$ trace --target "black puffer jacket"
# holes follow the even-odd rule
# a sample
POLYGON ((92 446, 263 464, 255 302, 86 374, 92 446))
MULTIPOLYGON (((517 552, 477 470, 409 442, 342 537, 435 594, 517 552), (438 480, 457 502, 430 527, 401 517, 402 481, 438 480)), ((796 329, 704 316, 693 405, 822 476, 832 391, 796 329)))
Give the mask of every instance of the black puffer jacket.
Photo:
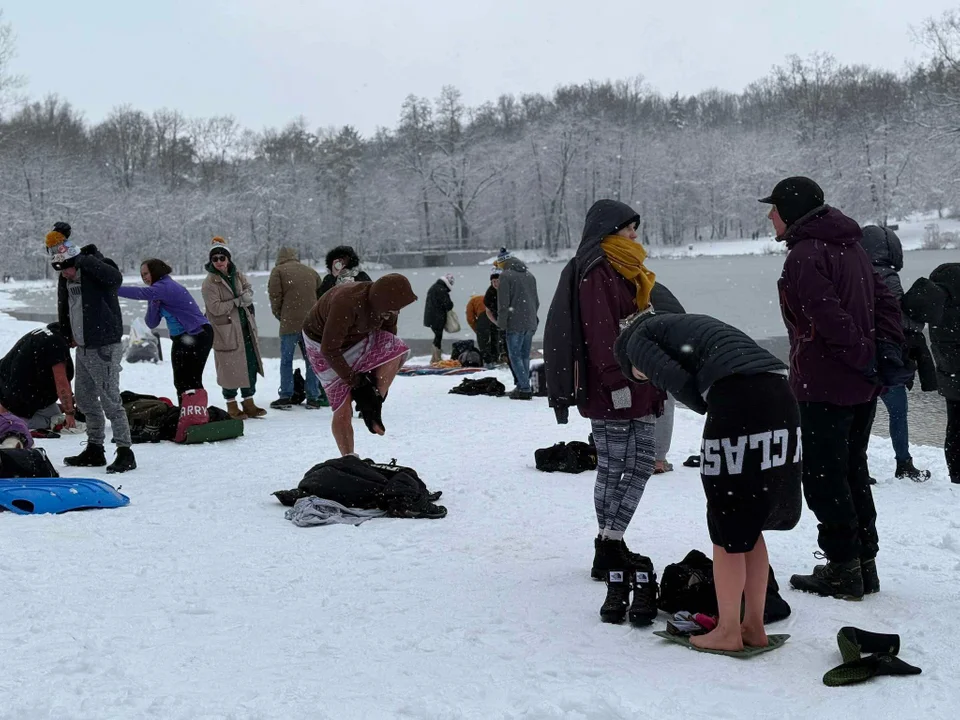
POLYGON ((960 400, 960 263, 948 263, 937 267, 930 275, 929 279, 919 278, 903 298, 904 311, 915 321, 928 323, 933 357, 935 361, 940 394, 950 400, 960 400))
MULTIPOLYGON (((862 245, 870 258, 875 270, 902 306, 904 292, 899 274, 903 267, 903 252, 901 243, 895 232, 890 228, 866 225, 863 229, 862 245)), ((903 311, 902 319, 907 348, 907 355, 915 366, 920 379, 922 391, 937 391, 938 383, 935 363, 923 332, 924 323, 915 321, 903 311)), ((907 383, 908 387, 914 386, 912 381, 907 383)))
POLYGON ((754 375, 770 372, 785 372, 788 367, 740 330, 712 317, 692 314, 649 314, 638 317, 619 337, 615 345, 615 351, 625 375, 633 380, 631 365, 646 375, 654 386, 672 394, 686 406, 702 414, 708 410, 703 395, 715 382, 732 375, 754 375))
MULTIPOLYGON (((97 348, 120 343, 123 335, 122 315, 118 299, 117 290, 122 284, 123 277, 114 261, 103 256, 94 245, 86 245, 75 259, 75 266, 80 272, 82 305, 83 309, 83 339, 85 348, 97 348)), ((70 344, 74 343, 74 336, 70 321, 69 304, 66 279, 61 275, 58 282, 58 315, 61 332, 70 344)))
POLYGON ((670 313, 679 314, 683 314, 687 312, 679 301, 669 289, 658 280, 657 280, 651 291, 650 298, 650 302, 657 314, 666 314, 670 313))
POLYGON ((426 298, 424 312, 424 326, 435 332, 443 330, 445 326, 448 311, 454 308, 454 304, 450 296, 450 289, 443 279, 439 279, 429 289, 426 298))

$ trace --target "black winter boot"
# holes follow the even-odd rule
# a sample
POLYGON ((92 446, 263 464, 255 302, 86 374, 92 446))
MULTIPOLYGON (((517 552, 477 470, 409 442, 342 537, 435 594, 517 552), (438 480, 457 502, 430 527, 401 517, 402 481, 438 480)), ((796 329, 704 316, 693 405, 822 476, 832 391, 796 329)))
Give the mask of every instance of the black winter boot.
POLYGON ((924 482, 932 476, 929 470, 920 470, 914 467, 912 459, 905 461, 897 461, 897 466, 895 476, 898 479, 902 479, 907 478, 915 482, 924 482))
POLYGON ((107 468, 106 473, 111 474, 122 473, 136 469, 137 465, 132 449, 128 447, 118 447, 115 461, 107 468))
POLYGON ((107 464, 103 446, 98 444, 88 443, 84 449, 79 455, 65 458, 64 465, 75 467, 102 467, 107 464))
POLYGON ((859 559, 842 563, 830 561, 821 569, 815 568, 811 575, 792 575, 790 582, 794 589, 819 595, 825 597, 831 597, 848 600, 861 600, 864 593, 864 586, 859 559))
POLYGON ((630 572, 626 568, 606 570, 605 575, 607 586, 607 594, 600 611, 601 620, 606 623, 623 623, 626 617, 630 596, 631 585, 630 580, 630 572))
MULTIPOLYGON (((863 582, 863 589, 864 595, 878 593, 880 590, 880 583, 877 570, 875 557, 868 559, 861 559, 861 574, 863 582)), ((817 565, 814 569, 814 574, 819 576, 825 572, 827 565, 817 565)))
MULTIPOLYGON (((595 539, 595 554, 591 573, 591 577, 595 580, 606 580, 606 570, 633 567, 631 559, 622 540, 605 540, 598 535, 595 539)), ((635 557, 644 559, 649 562, 649 558, 637 555, 635 557)))
POLYGON ((653 569, 652 561, 640 569, 633 568, 630 575, 633 597, 629 610, 629 622, 635 626, 644 626, 652 624, 658 615, 657 599, 658 593, 657 576, 653 569))

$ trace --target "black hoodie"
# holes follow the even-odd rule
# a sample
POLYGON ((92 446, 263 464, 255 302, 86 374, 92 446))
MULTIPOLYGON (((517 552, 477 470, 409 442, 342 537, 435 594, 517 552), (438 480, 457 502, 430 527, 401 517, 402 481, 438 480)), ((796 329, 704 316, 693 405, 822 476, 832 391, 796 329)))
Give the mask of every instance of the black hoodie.
MULTIPOLYGON (((124 279, 115 262, 101 254, 95 245, 87 245, 81 249, 80 254, 75 259, 75 266, 80 272, 81 293, 83 312, 83 340, 85 348, 97 348, 120 343, 123 335, 122 313, 119 304, 117 291, 124 279)), ((70 321, 67 281, 61 274, 58 283, 58 313, 61 332, 70 344, 75 340, 70 321)))
POLYGON ((544 331, 544 363, 549 404, 554 409, 558 423, 565 424, 568 420, 569 407, 586 402, 586 382, 587 358, 581 323, 579 304, 579 285, 589 271, 605 260, 605 255, 601 247, 602 240, 630 223, 639 221, 639 215, 626 204, 612 200, 599 200, 588 210, 581 242, 576 255, 565 267, 560 276, 559 283, 548 313, 544 331))

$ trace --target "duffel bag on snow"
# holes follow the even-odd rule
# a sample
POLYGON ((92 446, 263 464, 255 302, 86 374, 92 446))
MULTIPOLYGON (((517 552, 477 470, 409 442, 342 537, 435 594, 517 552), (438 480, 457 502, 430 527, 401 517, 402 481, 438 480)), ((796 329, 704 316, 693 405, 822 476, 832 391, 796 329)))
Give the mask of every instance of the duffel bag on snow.
POLYGON ((302 497, 314 496, 339 503, 345 507, 382 510, 392 517, 415 518, 443 518, 446 514, 446 509, 431 502, 429 492, 419 478, 398 470, 389 477, 371 464, 353 456, 346 456, 325 461, 310 469, 295 490, 279 491, 273 493, 283 505, 292 506, 302 497))
MULTIPOLYGON (((672 614, 681 611, 687 611, 716 617, 718 612, 712 560, 697 550, 691 550, 681 562, 668 565, 664 568, 660 583, 660 592, 658 600, 658 609, 672 614)), ((779 595, 779 587, 771 567, 770 567, 764 615, 765 624, 785 619, 791 612, 790 605, 779 595)))
POLYGON ((43 449, 38 448, 30 449, 0 449, 0 478, 6 479, 19 478, 55 478, 60 477, 43 449))

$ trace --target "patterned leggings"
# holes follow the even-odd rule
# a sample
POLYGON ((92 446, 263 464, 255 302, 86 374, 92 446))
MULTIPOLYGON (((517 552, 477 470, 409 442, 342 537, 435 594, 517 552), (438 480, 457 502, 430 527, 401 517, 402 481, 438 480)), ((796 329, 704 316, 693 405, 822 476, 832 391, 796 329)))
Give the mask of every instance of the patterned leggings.
POLYGON ((624 532, 629 524, 642 496, 647 482, 655 468, 656 445, 654 424, 637 420, 614 421, 604 420, 592 420, 592 429, 598 453, 598 471, 594 494, 595 507, 600 530, 624 532))

